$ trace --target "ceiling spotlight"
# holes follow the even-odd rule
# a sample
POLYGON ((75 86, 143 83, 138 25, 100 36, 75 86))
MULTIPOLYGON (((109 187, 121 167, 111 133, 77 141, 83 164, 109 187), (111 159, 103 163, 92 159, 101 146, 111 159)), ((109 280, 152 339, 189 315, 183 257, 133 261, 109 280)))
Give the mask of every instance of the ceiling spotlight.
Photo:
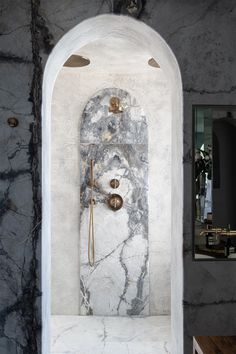
POLYGON ((79 55, 71 55, 64 64, 63 66, 66 67, 82 67, 86 66, 90 64, 90 60, 89 59, 79 55))
POLYGON ((160 66, 156 61, 154 58, 150 58, 148 61, 148 64, 153 67, 158 68, 160 68, 160 66))

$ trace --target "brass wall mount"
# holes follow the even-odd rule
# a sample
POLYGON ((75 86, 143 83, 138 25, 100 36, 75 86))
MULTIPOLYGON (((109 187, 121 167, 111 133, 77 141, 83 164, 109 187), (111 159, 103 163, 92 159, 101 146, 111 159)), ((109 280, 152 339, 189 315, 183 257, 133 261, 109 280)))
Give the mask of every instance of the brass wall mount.
POLYGON ((109 112, 115 113, 113 114, 121 113, 123 112, 123 108, 122 108, 120 99, 121 98, 117 97, 114 96, 110 98, 110 101, 109 112))
POLYGON ((160 68, 160 66, 154 58, 150 58, 148 61, 148 65, 149 65, 155 68, 160 68))
POLYGON ((118 194, 111 194, 108 198, 107 203, 108 201, 108 206, 109 206, 111 210, 116 211, 121 209, 123 205, 123 198, 118 194))
POLYGON ((15 117, 9 117, 7 120, 9 126, 13 128, 18 126, 19 122, 17 118, 15 117))
POLYGON ((84 57, 80 55, 72 54, 66 61, 63 66, 66 67, 82 67, 86 66, 90 64, 90 60, 89 59, 84 57))
POLYGON ((113 178, 110 182, 110 186, 114 189, 118 188, 120 184, 119 180, 114 178, 114 180, 113 178))

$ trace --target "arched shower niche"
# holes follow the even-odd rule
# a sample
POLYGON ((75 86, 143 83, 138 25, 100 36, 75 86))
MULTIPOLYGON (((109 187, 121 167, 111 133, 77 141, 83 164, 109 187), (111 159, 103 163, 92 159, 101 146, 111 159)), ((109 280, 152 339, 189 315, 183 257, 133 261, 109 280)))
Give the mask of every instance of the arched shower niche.
POLYGON ((182 89, 180 71, 174 55, 164 40, 152 29, 143 23, 125 16, 103 15, 84 21, 66 34, 55 47, 48 60, 45 70, 43 84, 43 232, 42 236, 43 346, 43 354, 50 354, 50 340, 49 326, 51 314, 70 315, 105 315, 114 316, 145 315, 168 315, 171 311, 172 354, 183 354, 183 320, 182 297, 183 282, 182 257, 182 213, 183 183, 182 160, 183 149, 182 126, 182 89), (95 250, 95 261, 105 259, 100 268, 88 266, 87 253, 90 188, 83 182, 89 178, 90 160, 94 160, 94 176, 102 190, 94 190, 98 202, 94 209, 95 231, 95 242, 100 242, 95 250), (68 68, 62 66, 73 53, 89 58, 90 64, 82 68, 68 68), (118 193, 123 197, 123 208, 115 212, 107 206, 107 194, 118 193), (109 97, 118 97, 122 105, 119 113, 109 112, 109 97), (132 247, 128 241, 130 229, 135 225, 139 226, 132 247), (112 176, 120 182, 119 188, 112 190, 109 184, 112 176), (158 61, 158 68, 147 65, 151 57, 158 61), (120 256, 122 245, 126 245, 127 254, 120 256), (99 296, 104 298, 105 304, 99 300, 99 296), (87 280, 81 285, 79 279, 87 280), (86 292, 82 289, 85 284, 86 292))

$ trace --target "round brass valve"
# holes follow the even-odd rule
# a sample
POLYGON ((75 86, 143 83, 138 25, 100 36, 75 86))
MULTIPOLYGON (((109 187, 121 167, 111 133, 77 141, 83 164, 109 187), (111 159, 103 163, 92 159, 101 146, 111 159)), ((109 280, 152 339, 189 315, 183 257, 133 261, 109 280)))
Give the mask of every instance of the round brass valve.
POLYGON ((108 198, 108 206, 114 211, 116 211, 122 208, 123 204, 123 199, 120 195, 116 194, 111 194, 108 198))
POLYGON ((110 182, 110 186, 114 189, 118 188, 120 183, 119 180, 114 178, 114 180, 113 178, 110 182))

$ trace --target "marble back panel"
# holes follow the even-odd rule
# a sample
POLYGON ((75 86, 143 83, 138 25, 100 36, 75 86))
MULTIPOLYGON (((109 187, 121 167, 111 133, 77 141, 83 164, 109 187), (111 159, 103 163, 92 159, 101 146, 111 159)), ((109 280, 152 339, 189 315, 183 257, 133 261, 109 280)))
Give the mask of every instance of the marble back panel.
POLYGON ((80 145, 80 184, 81 188, 80 231, 80 284, 81 298, 80 314, 85 315, 116 315, 127 316, 149 314, 149 273, 148 264, 149 260, 148 237, 148 139, 146 118, 142 110, 135 100, 125 91, 115 88, 100 90, 87 104, 82 117, 80 145), (95 240, 95 265, 91 268, 88 263, 89 204, 91 190, 88 185, 91 158, 94 162, 94 176, 96 184, 94 191, 94 196, 96 203, 94 210, 95 240), (124 201, 123 207, 118 211, 112 211, 107 204, 107 199, 110 193, 117 193, 121 195, 124 201), (109 101, 112 96, 120 97, 121 101, 123 112, 116 114, 109 112, 109 101), (110 187, 110 181, 113 177, 120 181, 119 187, 115 190, 110 187))

